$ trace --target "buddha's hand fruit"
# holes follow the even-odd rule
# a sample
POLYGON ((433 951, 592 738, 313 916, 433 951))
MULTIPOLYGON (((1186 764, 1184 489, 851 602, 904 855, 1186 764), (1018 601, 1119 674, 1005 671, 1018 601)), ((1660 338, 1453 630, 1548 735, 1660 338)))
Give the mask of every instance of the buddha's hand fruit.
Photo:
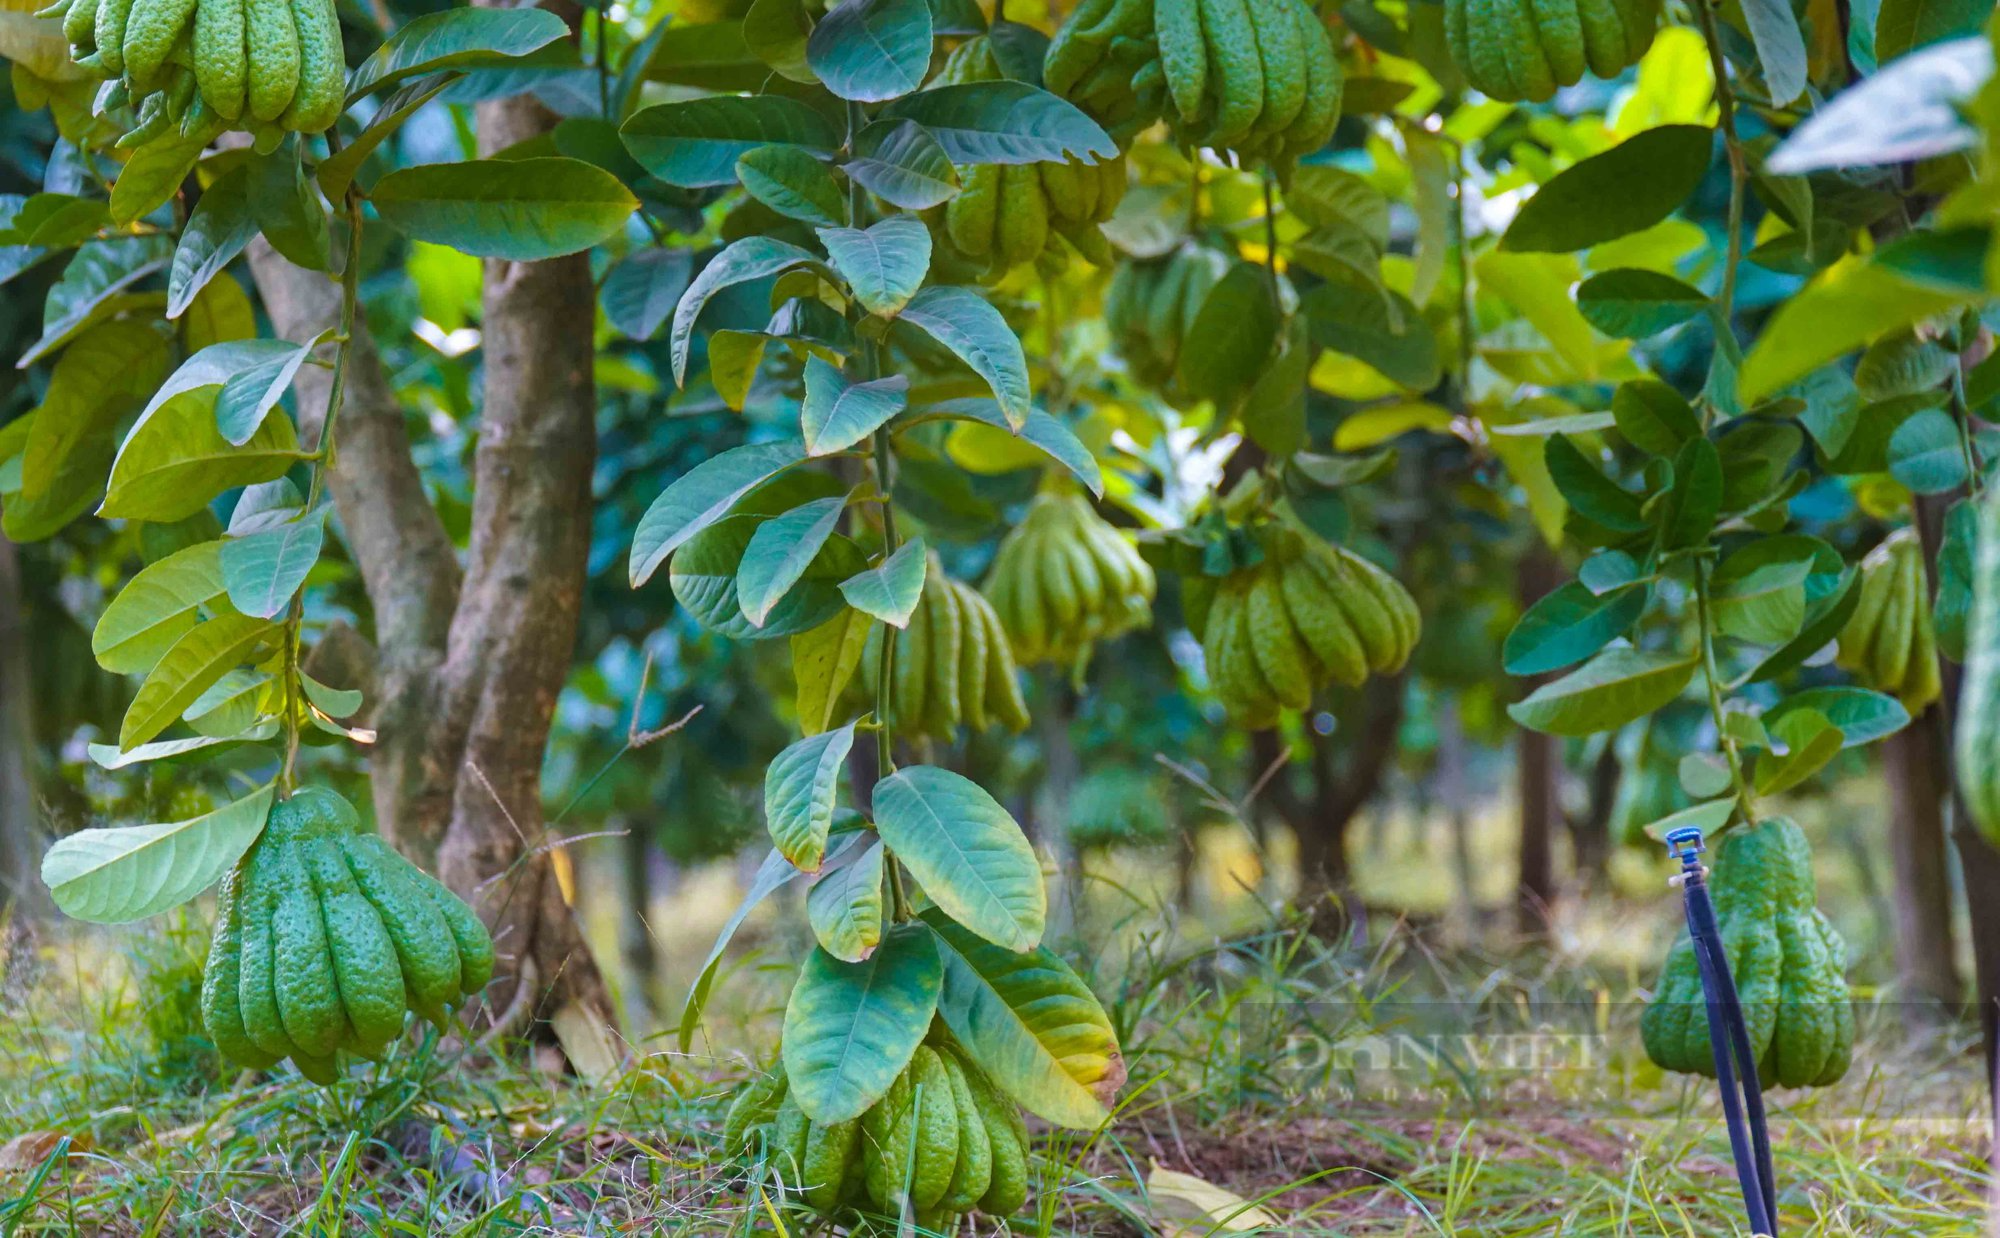
POLYGON ((948 1036, 934 1035, 915 1055, 884 1096, 858 1118, 832 1123, 814 1121, 799 1108, 779 1071, 746 1083, 727 1111, 723 1134, 725 1151, 762 1162, 774 1179, 809 1205, 826 1213, 849 1207, 895 1218, 906 1209, 930 1232, 950 1232, 959 1216, 977 1210, 999 1218, 1012 1217, 1027 1201, 1029 1140, 1018 1110, 948 1036))
POLYGON ((1281 709, 1305 709, 1316 689, 1331 682, 1356 687, 1372 673, 1388 675, 1402 670, 1417 642, 1422 624, 1413 598, 1393 576, 1355 552, 1301 535, 1272 537, 1262 562, 1233 571, 1194 593, 1199 600, 1191 619, 1201 638, 1211 685, 1232 716, 1253 728, 1272 725, 1281 709))
POLYGON ((1188 246, 1161 260, 1120 264, 1106 292, 1104 318, 1114 347, 1134 378, 1172 402, 1181 398, 1177 378, 1181 348, 1206 296, 1229 266, 1226 258, 1213 250, 1188 246))
MULTIPOLYGON (((1016 732, 1025 730, 1030 720, 1019 682, 1019 671, 1003 627, 991 603, 971 586, 948 577, 934 555, 928 568, 922 594, 907 628, 898 640, 894 664, 893 725, 898 736, 925 736, 949 742, 961 725, 981 732, 996 724, 1016 732)), ((874 665, 880 638, 880 630, 871 633, 863 665, 874 665)))
POLYGON ((1494 100, 1546 102, 1558 88, 1576 84, 1587 71, 1601 78, 1613 78, 1640 59, 1652 42, 1659 21, 1659 0, 1445 0, 1447 49, 1471 85, 1494 100))
POLYGON ((1327 143, 1338 120, 1344 78, 1327 28, 1306 0, 1157 0, 1156 33, 1177 134, 1192 145, 1229 149, 1285 168, 1327 143))
MULTIPOLYGON (((1761 1083, 1766 1087, 1830 1086, 1844 1076, 1851 1061, 1855 1030, 1844 973, 1845 949, 1841 938, 1817 908, 1810 847, 1801 829, 1788 818, 1773 818, 1727 835, 1715 853, 1712 892, 1725 953, 1739 995, 1761 1083)), ((1642 1039, 1649 1057, 1664 1069, 1713 1076, 1715 1072, 1704 995, 1693 945, 1684 933, 1672 948, 1654 996, 1641 1018, 1642 1039)))
POLYGON ((130 149, 177 131, 181 137, 212 137, 235 124, 273 137, 286 131, 316 134, 332 126, 344 105, 347 69, 334 0, 60 0, 45 13, 61 16, 75 62, 119 83, 115 94, 100 97, 100 112, 131 103, 137 118, 117 145, 130 149))
POLYGON ((1002 540, 984 590, 1000 620, 1015 655, 1022 663, 1073 664, 1098 642, 1150 624, 1156 582, 1153 571, 1127 537, 1097 515, 1087 498, 1078 493, 1046 492, 1035 498, 1021 522, 1002 540))
POLYGON ((1865 558, 1861 566, 1860 599, 1838 638, 1837 663, 1870 687, 1896 696, 1913 717, 1941 695, 1942 688, 1931 603, 1921 547, 1913 530, 1906 528, 1890 535, 1865 558))
POLYGON ((310 786, 273 805, 261 836, 221 884, 217 918, 204 977, 201 1011, 211 1037, 224 1056, 247 1067, 267 1067, 286 1057, 315 1082, 330 1083, 337 1076, 339 1052, 375 1058, 401 1033, 409 1010, 443 1027, 449 1011, 480 991, 491 978, 495 953, 485 927, 467 905, 366 830, 351 805, 331 790, 310 786))
POLYGON ((1164 70, 1154 29, 1154 0, 1082 0, 1052 38, 1043 61, 1043 83, 1049 90, 1073 102, 1093 118, 1121 145, 1160 118, 1167 100, 1164 70))

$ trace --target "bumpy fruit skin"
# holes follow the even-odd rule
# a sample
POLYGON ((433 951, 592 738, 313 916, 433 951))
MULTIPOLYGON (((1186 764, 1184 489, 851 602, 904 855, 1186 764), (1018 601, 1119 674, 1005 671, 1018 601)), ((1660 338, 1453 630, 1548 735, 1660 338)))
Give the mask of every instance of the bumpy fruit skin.
POLYGON ((1990 489, 1977 501, 1973 577, 1973 601, 1967 626, 1965 670, 1955 730, 1955 761, 1957 777, 1971 819, 1988 840, 2000 846, 2000 502, 1990 489))
POLYGON ((1088 499, 1079 494, 1053 491, 1036 496, 1021 522, 1003 538, 984 589, 1017 659, 1023 663, 1075 664, 1096 644, 1149 624, 1157 579, 1131 542, 1096 514, 1088 499))
POLYGON ((1897 696, 1913 717, 1941 695, 1942 687, 1928 584, 1920 545, 1913 530, 1904 528, 1890 535, 1863 560, 1860 597, 1838 639, 1837 665, 1854 673, 1866 686, 1897 696))
POLYGON ((1392 675, 1403 669, 1420 636, 1421 620, 1412 597, 1392 576, 1356 553, 1286 529, 1269 530, 1264 560, 1216 579, 1205 605, 1190 612, 1191 622, 1202 642, 1211 685, 1233 718, 1255 729, 1274 725, 1281 710, 1306 708, 1314 691, 1330 682, 1355 687, 1371 674, 1392 675))
POLYGON ((1104 317, 1114 348, 1137 382, 1157 391, 1171 403, 1186 404, 1190 400, 1178 383, 1179 356, 1186 334, 1191 329, 1206 295, 1229 266, 1226 258, 1213 250, 1188 246, 1163 259, 1119 265, 1106 292, 1104 317))
MULTIPOLYGON (((1019 667, 991 602, 970 586, 947 575, 935 555, 931 557, 921 597, 908 626, 898 638, 894 663, 894 725, 896 733, 950 742, 962 725, 976 732, 998 725, 1018 734, 1031 722, 1020 684, 1019 667)), ((862 665, 876 665, 881 635, 879 628, 869 634, 862 665)), ((858 702, 870 689, 860 682, 849 686, 858 702)))
POLYGON ((409 1009, 442 1022, 448 1008, 462 1004, 490 979, 494 957, 490 937, 470 909, 362 827, 352 807, 328 789, 309 786, 273 806, 257 842, 223 881, 202 995, 203 1019, 219 1051, 241 1065, 262 1068, 288 1057, 308 1079, 327 1084, 338 1079, 340 1053, 377 1057, 401 1032, 409 1009))
POLYGON ((907 1210, 927 1230, 948 1233, 958 1217, 976 1209, 1002 1219, 1017 1213, 1027 1199, 1029 1136, 1018 1110, 948 1034, 939 1029, 921 1046, 881 1099, 858 1118, 828 1125, 809 1120, 786 1093, 782 1075, 760 1076, 745 1085, 729 1108, 722 1136, 727 1153, 755 1160, 759 1155, 808 1205, 830 1214, 849 1207, 893 1219, 907 1210))
POLYGON ((1545 102, 1557 89, 1575 84, 1586 73, 1612 78, 1642 57, 1651 44, 1659 19, 1659 0, 1445 0, 1447 49, 1472 86, 1495 100, 1545 102))
MULTIPOLYGON (((1817 908, 1810 846, 1798 826, 1787 818, 1773 818, 1728 836, 1716 851, 1712 892, 1724 947, 1742 1006, 1762 1086, 1830 1086, 1844 1076, 1851 1062, 1855 1030, 1844 974, 1845 943, 1817 908)), ((1691 941, 1683 934, 1670 952, 1654 997, 1641 1018, 1642 1039, 1649 1057, 1664 1069, 1711 1076, 1715 1073, 1703 990, 1691 941)))

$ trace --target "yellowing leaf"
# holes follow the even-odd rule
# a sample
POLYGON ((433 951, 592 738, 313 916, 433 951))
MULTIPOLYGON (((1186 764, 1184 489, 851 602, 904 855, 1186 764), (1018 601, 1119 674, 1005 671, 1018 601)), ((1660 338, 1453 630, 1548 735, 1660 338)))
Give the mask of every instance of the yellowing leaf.
POLYGON ((1153 1161, 1146 1185, 1156 1219, 1161 1222, 1161 1233, 1172 1238, 1202 1238, 1219 1232, 1236 1233, 1277 1227, 1280 1223, 1276 1215, 1230 1191, 1191 1174, 1167 1169, 1153 1161))
POLYGON ((1448 432, 1452 422, 1452 414, 1441 406, 1423 401, 1404 401, 1358 411, 1341 422, 1335 430, 1333 446, 1336 451, 1355 451, 1367 449, 1412 430, 1426 430, 1439 433, 1448 432))

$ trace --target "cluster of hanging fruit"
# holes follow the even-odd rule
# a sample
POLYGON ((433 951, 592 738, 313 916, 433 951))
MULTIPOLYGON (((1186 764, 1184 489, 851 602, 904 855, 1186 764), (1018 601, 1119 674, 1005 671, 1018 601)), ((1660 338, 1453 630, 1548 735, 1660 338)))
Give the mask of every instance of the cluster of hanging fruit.
POLYGON ((403 1031, 409 1011, 443 1028, 451 1011, 484 988, 494 972, 494 945, 477 915, 447 889, 362 826, 352 806, 332 790, 310 786, 271 807, 263 833, 220 886, 217 917, 204 974, 201 1007, 208 1034, 225 1057, 245 1067, 267 1068, 288 1057, 308 1080, 329 1085, 337 1078, 339 1052, 376 1060, 403 1031))
POLYGON ((1047 490, 1033 500, 1021 522, 1002 539, 984 589, 1021 663, 1075 665, 1097 643, 1149 625, 1156 583, 1153 571, 1127 537, 1097 514, 1083 494, 1047 490))
MULTIPOLYGON (((1030 720, 1019 682, 1018 667, 998 615, 987 599, 967 584, 948 577, 935 556, 931 556, 920 600, 896 646, 892 721, 897 735, 949 741, 961 725, 978 732, 997 724, 1017 733, 1026 729, 1030 720)), ((862 664, 869 667, 878 664, 880 628, 871 631, 862 664)))
POLYGON ((108 79, 94 106, 100 115, 130 105, 137 119, 117 145, 130 149, 169 134, 206 140, 234 127, 257 132, 262 143, 273 142, 285 132, 318 133, 330 127, 343 109, 347 69, 337 14, 332 0, 59 0, 41 13, 61 18, 76 63, 108 79))
POLYGON ((999 1219, 1013 1216, 1026 1202, 1028 1183, 1028 1135, 1018 1109, 942 1030, 934 1030, 884 1096, 859 1117, 832 1123, 815 1122, 799 1107, 780 1068, 743 1086, 726 1114, 723 1136, 725 1152, 755 1158, 761 1156, 779 1180, 811 1206, 826 1213, 852 1207, 894 1217, 909 1208, 921 1233, 951 1233, 961 1215, 977 1210, 999 1219))
POLYGON ((1891 534, 1862 560, 1859 601, 1838 637, 1837 664, 1871 688, 1896 696, 1913 717, 1943 693, 1929 589, 1921 546, 1914 530, 1906 527, 1891 534))

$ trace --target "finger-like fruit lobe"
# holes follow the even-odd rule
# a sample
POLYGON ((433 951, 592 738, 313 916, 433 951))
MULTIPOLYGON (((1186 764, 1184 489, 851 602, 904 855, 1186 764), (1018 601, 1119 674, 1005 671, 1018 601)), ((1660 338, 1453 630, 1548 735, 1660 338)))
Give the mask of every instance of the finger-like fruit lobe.
MULTIPOLYGON (((1027 729, 1030 719, 1020 683, 1019 668, 993 604, 971 586, 948 576, 934 554, 929 563, 921 598, 897 644, 894 660, 893 725, 898 736, 925 736, 949 743, 961 726, 980 732, 997 725, 1018 733, 1027 729)), ((870 634, 862 665, 876 666, 882 633, 879 627, 870 634)))
POLYGON ((1070 665, 1084 657, 1095 643, 1150 624, 1157 579, 1130 539, 1099 516, 1084 495, 1075 492, 1049 491, 1037 496, 1020 523, 1002 539, 984 589, 1017 659, 1024 664, 1052 663, 1070 665))
POLYGON ((1371 674, 1390 675, 1400 672, 1417 644, 1421 623, 1414 600, 1396 579, 1354 551, 1286 531, 1268 537, 1264 559, 1251 566, 1236 569, 1214 581, 1198 626, 1211 686, 1233 717, 1252 727, 1272 726, 1281 710, 1306 708, 1314 691, 1330 683, 1356 687, 1371 674))
POLYGON ((493 946, 484 926, 470 908, 364 828, 351 805, 328 788, 308 787, 273 805, 258 840, 222 883, 202 996, 203 1019, 217 1048, 233 1062, 261 1069, 289 1057, 306 1077, 327 1084, 337 1078, 340 1052, 376 1058, 401 1031, 411 1010, 442 1025, 449 1012, 482 989, 492 975, 493 946))
POLYGON ((2000 846, 2000 493, 1989 488, 1976 502, 1972 605, 1967 627, 1964 677, 1954 730, 1955 762, 1958 782, 1971 820, 1989 840, 2000 846))
POLYGON ((1913 717, 1943 693, 1929 591, 1921 546, 1913 529, 1903 528, 1890 535, 1865 558, 1861 567, 1860 599, 1838 638, 1837 664, 1850 671, 1867 686, 1896 696, 1913 717))
MULTIPOLYGON (((1817 907, 1811 850, 1802 830, 1788 818, 1772 818, 1727 835, 1715 852, 1712 892, 1724 950, 1740 999, 1762 1086, 1830 1086, 1844 1076, 1851 1062, 1856 1027, 1844 976, 1845 944, 1817 907)), ((1715 1076, 1704 992, 1692 941, 1684 934, 1671 949, 1654 996, 1641 1019, 1642 1039, 1649 1057, 1665 1070, 1715 1076)))
POLYGON ((1472 87, 1495 100, 1545 102, 1560 88, 1575 84, 1588 72, 1599 77, 1614 77, 1641 57, 1650 46, 1659 22, 1659 0, 1445 0, 1446 41, 1449 52, 1472 87))
POLYGON ((722 1136, 726 1153, 758 1161, 813 1208, 829 1213, 849 1208, 892 1218, 907 1210, 932 1232, 950 1232, 952 1219, 975 1210, 1003 1219, 1015 1215, 1026 1202, 1029 1185, 1029 1136, 1019 1111, 948 1034, 937 1032, 921 1045, 884 1096, 857 1119, 825 1124, 809 1119, 788 1096, 782 1071, 756 1076, 743 1085, 727 1109, 722 1136))

